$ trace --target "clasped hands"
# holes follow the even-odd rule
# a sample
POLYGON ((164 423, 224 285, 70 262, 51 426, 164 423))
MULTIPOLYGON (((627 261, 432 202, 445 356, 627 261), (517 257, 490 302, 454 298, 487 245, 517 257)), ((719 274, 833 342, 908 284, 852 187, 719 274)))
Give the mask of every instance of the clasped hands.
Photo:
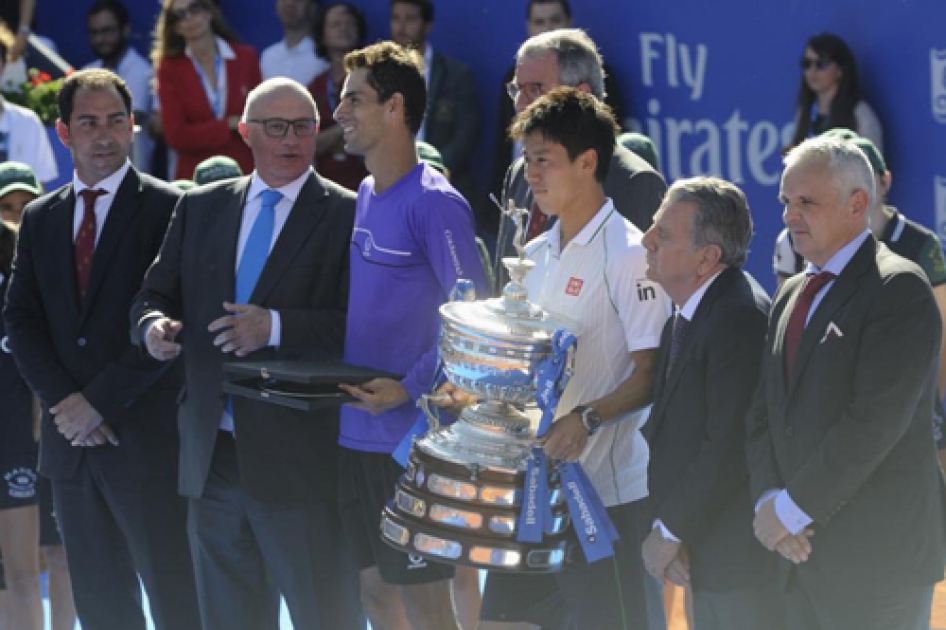
POLYGON ((778 517, 775 507, 775 495, 761 503, 753 522, 754 533, 759 542, 769 550, 777 552, 788 560, 797 565, 807 561, 813 551, 809 538, 814 535, 814 531, 809 527, 796 535, 791 534, 778 517))
POLYGON ((71 394, 49 409, 57 429, 73 446, 92 447, 108 444, 116 446, 120 443, 117 436, 109 425, 105 423, 103 417, 89 402, 81 392, 71 394))

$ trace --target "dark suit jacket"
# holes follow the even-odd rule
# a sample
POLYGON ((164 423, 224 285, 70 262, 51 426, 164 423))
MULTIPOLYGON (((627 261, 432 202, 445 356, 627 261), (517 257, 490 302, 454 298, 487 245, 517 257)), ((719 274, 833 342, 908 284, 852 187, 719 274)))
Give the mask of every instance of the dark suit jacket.
MULTIPOLYGON (((132 310, 133 333, 139 343, 144 321, 163 314, 183 322, 181 336, 186 383, 179 410, 181 441, 181 493, 197 499, 203 492, 224 407, 222 362, 240 360, 215 348, 208 324, 225 314, 221 303, 234 300, 237 242, 250 176, 190 190, 177 206, 162 251, 147 275, 132 310)), ((249 302, 281 313, 281 343, 278 349, 265 347, 247 356, 246 360, 309 358, 341 358, 348 291, 348 247, 353 226, 355 194, 314 174, 307 180, 266 262, 249 302)), ((291 504, 334 491, 338 411, 315 416, 237 397, 233 398, 237 451, 242 483, 249 494, 260 501, 291 504)))
POLYGON ((145 475, 157 470, 166 470, 168 461, 176 458, 175 398, 180 387, 180 373, 142 355, 127 338, 127 314, 145 273, 158 252, 174 206, 180 194, 179 190, 131 168, 118 189, 95 249, 87 294, 79 305, 73 249, 73 214, 76 200, 71 183, 31 203, 25 211, 19 235, 15 264, 4 313, 9 341, 21 373, 47 409, 74 392, 81 392, 119 435, 120 447, 75 448, 58 432, 47 410, 42 417, 40 472, 56 480, 72 477, 83 456, 124 475, 145 475))
MULTIPOLYGON (((645 161, 622 146, 616 144, 604 185, 605 195, 610 197, 619 213, 644 232, 651 226, 654 215, 659 208, 667 188, 663 178, 645 161)), ((509 199, 513 199, 518 208, 531 208, 533 201, 531 189, 525 178, 525 162, 520 157, 508 169, 504 183, 501 201, 504 209, 509 199)), ((503 256, 516 256, 512 241, 515 229, 508 217, 502 219, 498 238, 494 266, 494 276, 496 280, 494 291, 497 295, 509 279, 499 259, 503 256)))
POLYGON ((453 181, 457 187, 465 192, 468 187, 463 185, 468 176, 466 170, 477 141, 478 121, 477 95, 475 81, 470 69, 464 63, 434 51, 431 65, 427 97, 426 127, 424 139, 440 151, 453 181))
POLYGON ((207 99, 200 79, 189 56, 183 54, 162 59, 157 69, 157 92, 161 106, 160 113, 165 140, 168 146, 177 151, 178 159, 175 177, 179 179, 192 179, 195 168, 202 160, 220 154, 229 156, 239 163, 244 173, 250 173, 254 167, 250 151, 237 131, 229 129, 227 117, 242 115, 248 93, 262 81, 257 53, 251 46, 230 44, 237 58, 226 61, 227 89, 226 110, 223 118, 216 117, 207 99))
MULTIPOLYGON (((804 283, 804 274, 788 280, 776 298, 770 318, 760 386, 747 419, 748 453, 754 503, 767 490, 785 487, 798 506, 815 521, 811 559, 797 568, 798 577, 808 581, 808 589, 857 589, 862 595, 894 586, 929 585, 942 579, 946 548, 944 537, 944 489, 934 447, 932 415, 941 321, 928 283, 919 267, 894 254, 870 236, 841 273, 809 320, 798 351, 790 386, 784 375, 783 343, 788 319, 804 283)), ((783 578, 787 578, 792 566, 783 560, 783 578)))
POLYGON ((686 544, 690 553, 692 585, 696 591, 728 591, 745 589, 776 580, 776 557, 755 540, 752 527, 753 511, 749 496, 749 478, 746 464, 744 417, 758 381, 758 370, 770 303, 769 298, 752 278, 737 268, 728 268, 716 278, 701 300, 670 374, 666 375, 673 319, 665 327, 661 341, 653 407, 643 432, 650 445, 648 477, 652 518, 660 518, 669 530, 686 544))

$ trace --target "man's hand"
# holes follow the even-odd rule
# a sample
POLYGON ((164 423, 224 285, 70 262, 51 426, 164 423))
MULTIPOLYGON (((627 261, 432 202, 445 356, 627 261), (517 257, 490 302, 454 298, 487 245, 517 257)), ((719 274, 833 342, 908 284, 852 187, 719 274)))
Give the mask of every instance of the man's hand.
POLYGON ((447 382, 437 389, 436 393, 428 398, 434 406, 457 418, 465 408, 474 404, 479 400, 477 398, 456 387, 451 383, 447 382))
POLYGON ((162 316, 148 327, 145 337, 145 346, 151 356, 160 361, 167 361, 177 357, 181 353, 182 347, 175 339, 183 327, 181 322, 162 316))
POLYGON ((410 396, 406 390, 399 381, 388 378, 377 378, 360 385, 339 384, 340 389, 357 399, 359 403, 351 406, 366 410, 374 415, 379 415, 410 400, 410 396))
POLYGON ((666 570, 666 578, 676 585, 684 588, 690 582, 690 567, 687 547, 683 546, 680 551, 674 559, 668 566, 666 570))
POLYGON ((105 445, 106 443, 117 447, 119 443, 117 436, 108 424, 104 422, 91 432, 84 442, 78 445, 84 447, 93 447, 105 445))
POLYGON ((781 539, 776 545, 775 550, 781 555, 787 559, 797 565, 807 561, 812 552, 812 547, 808 538, 814 535, 814 531, 809 528, 797 535, 789 535, 781 539))
POLYGON ((569 413, 554 422, 543 440, 545 453, 549 458, 567 461, 573 461, 578 459, 586 446, 589 435, 578 413, 569 413))
POLYGON ((659 527, 654 527, 642 545, 642 555, 645 568, 661 585, 667 577, 667 568, 678 556, 682 548, 682 543, 669 540, 664 538, 659 527))
POLYGON ((786 537, 791 535, 782 523, 777 514, 775 508, 775 496, 772 496, 761 504, 759 509, 754 519, 753 526, 756 537, 769 551, 776 551, 776 545, 786 537))
POLYGON ((222 307, 231 314, 217 319, 210 323, 207 329, 211 332, 223 331, 214 338, 214 345, 220 348, 225 353, 233 352, 237 357, 243 357, 254 351, 266 346, 269 342, 272 324, 272 316, 269 310, 250 304, 241 305, 224 302, 222 307))
POLYGON ((68 396, 49 409, 59 432, 76 447, 82 445, 93 431, 103 423, 103 418, 89 403, 82 393, 76 392, 68 396))

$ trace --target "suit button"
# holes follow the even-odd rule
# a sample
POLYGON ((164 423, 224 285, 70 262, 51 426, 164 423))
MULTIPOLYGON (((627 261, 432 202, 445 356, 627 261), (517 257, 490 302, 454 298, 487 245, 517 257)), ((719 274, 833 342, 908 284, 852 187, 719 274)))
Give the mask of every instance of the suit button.
POLYGON ((787 427, 784 432, 785 436, 790 438, 793 437, 794 433, 794 428, 792 427, 787 427))
POLYGON ((87 344, 87 340, 85 337, 81 337, 77 339, 77 345, 80 347, 85 347, 87 344))

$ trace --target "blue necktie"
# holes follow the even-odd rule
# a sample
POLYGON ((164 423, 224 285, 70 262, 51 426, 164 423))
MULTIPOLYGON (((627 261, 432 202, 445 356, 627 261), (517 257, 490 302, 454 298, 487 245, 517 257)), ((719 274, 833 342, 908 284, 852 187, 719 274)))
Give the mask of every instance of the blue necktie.
POLYGON ((275 207, 283 196, 279 191, 268 189, 261 193, 261 208, 248 236, 237 271, 235 299, 236 303, 241 304, 248 303, 267 259, 273 238, 275 219, 275 207))

